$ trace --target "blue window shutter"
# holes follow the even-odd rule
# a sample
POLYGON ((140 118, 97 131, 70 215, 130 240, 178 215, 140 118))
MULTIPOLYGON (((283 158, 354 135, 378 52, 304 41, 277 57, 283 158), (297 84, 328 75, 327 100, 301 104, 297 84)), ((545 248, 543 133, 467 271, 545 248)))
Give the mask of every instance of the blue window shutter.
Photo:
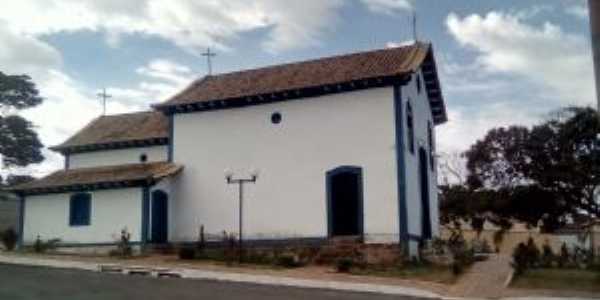
POLYGON ((90 225, 91 207, 91 195, 88 193, 78 193, 72 195, 70 201, 70 217, 69 222, 71 226, 83 226, 90 225))

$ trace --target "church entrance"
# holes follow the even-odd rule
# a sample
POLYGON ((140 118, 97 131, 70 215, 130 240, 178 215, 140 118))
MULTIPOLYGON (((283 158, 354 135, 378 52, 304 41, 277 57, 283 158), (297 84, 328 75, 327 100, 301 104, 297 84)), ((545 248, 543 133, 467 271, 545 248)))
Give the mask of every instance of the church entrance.
POLYGON ((164 191, 160 190, 156 190, 152 192, 151 215, 151 242, 154 244, 160 244, 167 243, 168 239, 168 195, 164 191))
POLYGON ((362 169, 358 167, 349 167, 340 167, 327 172, 326 178, 328 213, 328 233, 329 237, 344 236, 363 236, 363 198, 362 175, 362 169))
POLYGON ((429 172, 427 154, 426 150, 423 148, 419 148, 419 163, 420 183, 421 205, 421 223, 422 227, 421 234, 422 239, 428 240, 432 238, 432 229, 430 211, 430 191, 429 172))

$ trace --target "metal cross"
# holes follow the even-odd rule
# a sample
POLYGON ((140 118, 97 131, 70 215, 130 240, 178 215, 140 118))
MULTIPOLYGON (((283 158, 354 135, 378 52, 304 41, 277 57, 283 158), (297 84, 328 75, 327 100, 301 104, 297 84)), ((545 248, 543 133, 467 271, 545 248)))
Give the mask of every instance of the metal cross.
POLYGON ((107 88, 103 88, 102 92, 97 94, 98 97, 102 98, 103 104, 103 111, 102 115, 106 115, 106 101, 107 99, 112 97, 112 95, 107 94, 106 89, 107 88))
POLYGON ((201 55, 206 57, 207 59, 208 71, 208 75, 212 75, 212 58, 216 56, 217 54, 211 51, 210 47, 208 47, 206 52, 202 53, 201 55))

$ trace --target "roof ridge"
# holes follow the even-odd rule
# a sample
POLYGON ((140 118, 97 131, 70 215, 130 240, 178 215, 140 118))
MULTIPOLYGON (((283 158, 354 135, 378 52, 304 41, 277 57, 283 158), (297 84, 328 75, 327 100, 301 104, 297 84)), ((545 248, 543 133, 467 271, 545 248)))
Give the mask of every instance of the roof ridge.
POLYGON ((406 49, 413 49, 417 47, 428 46, 430 45, 430 43, 422 42, 417 42, 410 45, 404 45, 393 47, 389 47, 373 49, 365 51, 357 51, 329 56, 289 62, 258 67, 222 73, 214 75, 210 75, 204 76, 199 79, 194 81, 192 84, 193 85, 205 79, 212 79, 223 76, 241 74, 248 72, 253 72, 275 68, 281 68, 296 65, 308 63, 317 62, 330 59, 343 58, 355 56, 359 55, 372 54, 379 52, 391 51, 395 50, 406 49))

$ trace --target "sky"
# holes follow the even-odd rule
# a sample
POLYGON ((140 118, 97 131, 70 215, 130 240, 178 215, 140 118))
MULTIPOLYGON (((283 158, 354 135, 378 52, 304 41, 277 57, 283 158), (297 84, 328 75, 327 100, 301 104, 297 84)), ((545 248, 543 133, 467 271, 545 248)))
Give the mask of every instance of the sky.
MULTIPOLYGON (((490 128, 514 124, 531 125, 544 120, 553 110, 570 105, 590 106, 595 104, 589 25, 585 0, 256 0, 18 0, 0 0, 0 71, 9 74, 29 74, 45 99, 42 105, 19 113, 33 121, 45 146, 57 145, 103 112, 97 93, 104 87, 112 97, 108 102, 107 114, 147 110, 151 104, 164 101, 191 82, 207 74, 207 60, 201 55, 209 47, 218 54, 213 61, 214 72, 219 73, 339 54, 390 47, 413 39, 412 20, 413 10, 417 16, 417 39, 433 43, 449 118, 449 122, 436 128, 438 151, 442 154, 463 152, 490 128)), ((62 156, 45 149, 46 162, 19 171, 39 176, 62 167, 62 156)))

